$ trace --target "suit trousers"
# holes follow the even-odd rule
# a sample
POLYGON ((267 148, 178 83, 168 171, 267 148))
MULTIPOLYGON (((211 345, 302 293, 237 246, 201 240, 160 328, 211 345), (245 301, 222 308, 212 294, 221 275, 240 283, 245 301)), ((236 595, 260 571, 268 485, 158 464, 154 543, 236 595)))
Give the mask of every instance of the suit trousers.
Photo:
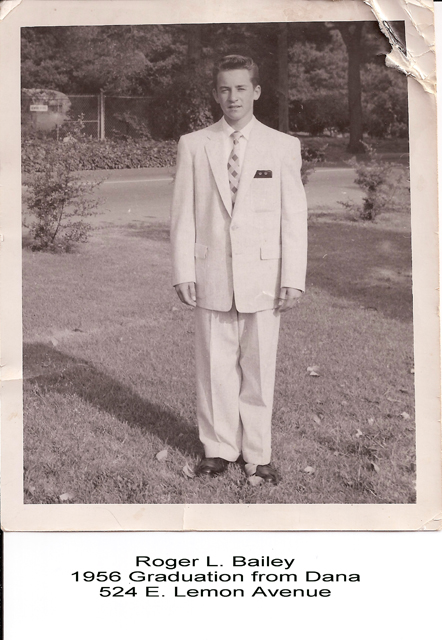
POLYGON ((198 307, 195 311, 196 376, 197 382, 197 416, 200 439, 204 447, 206 457, 220 457, 232 462, 237 460, 241 452, 245 462, 254 465, 269 464, 271 457, 271 428, 277 347, 281 315, 272 309, 251 313, 239 313, 234 304, 229 312, 213 311, 198 307))

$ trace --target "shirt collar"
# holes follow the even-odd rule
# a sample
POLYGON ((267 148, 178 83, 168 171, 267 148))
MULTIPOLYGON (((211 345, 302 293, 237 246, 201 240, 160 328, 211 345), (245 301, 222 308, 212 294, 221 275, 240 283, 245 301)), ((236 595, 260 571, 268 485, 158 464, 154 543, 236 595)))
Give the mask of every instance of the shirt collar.
MULTIPOLYGON (((256 121, 255 115, 253 116, 249 123, 240 130, 245 139, 249 141, 250 134, 253 127, 256 121)), ((223 116, 222 120, 222 124, 223 132, 227 137, 230 137, 232 133, 236 130, 229 125, 223 116)))

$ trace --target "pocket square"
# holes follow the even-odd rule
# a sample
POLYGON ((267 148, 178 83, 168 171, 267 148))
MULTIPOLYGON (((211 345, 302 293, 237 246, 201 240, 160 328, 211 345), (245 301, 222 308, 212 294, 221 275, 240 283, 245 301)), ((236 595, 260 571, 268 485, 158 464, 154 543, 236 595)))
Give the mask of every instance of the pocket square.
POLYGON ((254 178, 272 178, 272 171, 270 170, 257 170, 255 174, 254 178))

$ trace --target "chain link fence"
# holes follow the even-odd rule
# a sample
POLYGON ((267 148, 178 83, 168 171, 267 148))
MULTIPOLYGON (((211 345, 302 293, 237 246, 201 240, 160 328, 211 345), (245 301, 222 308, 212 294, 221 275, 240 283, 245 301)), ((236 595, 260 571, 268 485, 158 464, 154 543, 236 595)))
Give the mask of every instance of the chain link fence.
POLYGON ((45 132, 49 137, 59 139, 63 137, 63 125, 67 120, 76 121, 80 116, 84 124, 83 133, 92 138, 104 140, 109 138, 119 140, 133 138, 145 138, 150 136, 151 98, 143 97, 105 95, 103 91, 99 94, 67 95, 55 90, 23 89, 21 108, 22 126, 29 127, 45 132))
POLYGON ((69 113, 70 120, 75 120, 82 115, 85 126, 84 131, 86 135, 103 140, 107 138, 116 139, 139 138, 147 135, 149 131, 149 110, 151 102, 150 98, 144 97, 120 96, 106 95, 102 93, 98 95, 67 95, 71 103, 69 113))
POLYGON ((83 118, 84 126, 83 132, 87 135, 99 139, 101 134, 100 125, 100 95, 68 95, 71 105, 68 113, 70 120, 77 120, 80 116, 83 118))

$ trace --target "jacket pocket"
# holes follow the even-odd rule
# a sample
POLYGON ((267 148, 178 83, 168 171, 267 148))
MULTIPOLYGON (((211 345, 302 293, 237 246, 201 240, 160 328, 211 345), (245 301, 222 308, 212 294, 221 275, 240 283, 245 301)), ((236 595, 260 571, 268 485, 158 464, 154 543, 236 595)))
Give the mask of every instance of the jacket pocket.
POLYGON ((196 243, 195 242, 194 249, 194 256, 197 258, 201 259, 205 259, 208 251, 208 247, 202 244, 196 243))
POLYGON ((260 255, 262 260, 271 259, 281 259, 282 249, 281 245, 276 245, 274 246, 265 246, 261 247, 260 255))

